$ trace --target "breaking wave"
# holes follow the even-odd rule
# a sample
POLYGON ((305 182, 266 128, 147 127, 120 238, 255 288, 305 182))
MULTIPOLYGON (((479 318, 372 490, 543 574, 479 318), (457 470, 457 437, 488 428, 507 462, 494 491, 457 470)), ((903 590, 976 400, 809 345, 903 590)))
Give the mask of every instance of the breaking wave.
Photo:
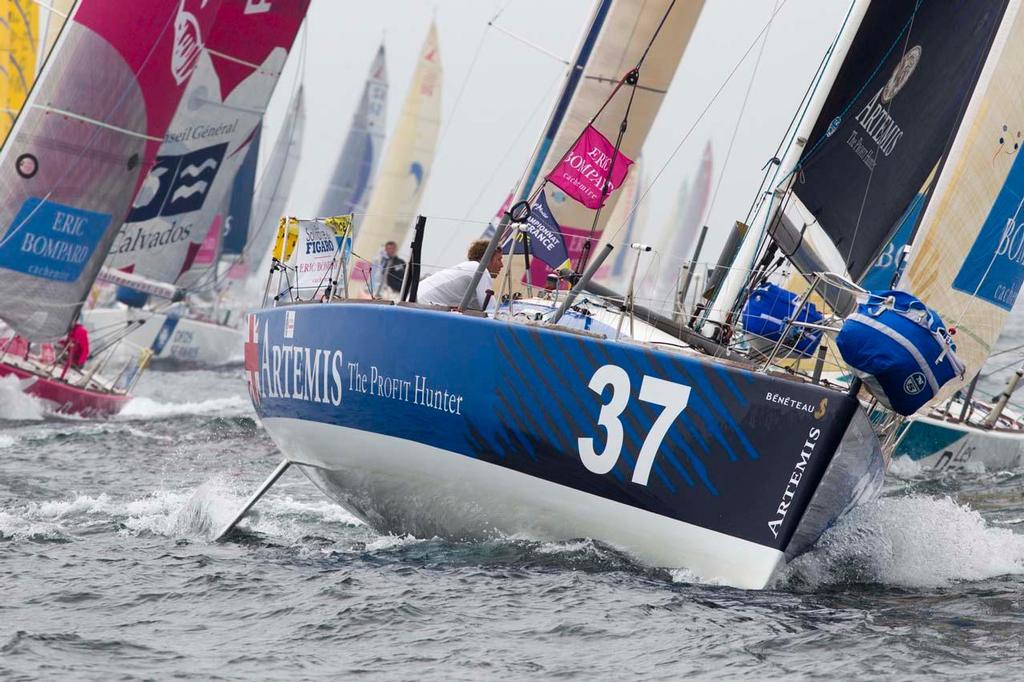
MULTIPOLYGON (((35 502, 8 508, 0 508, 0 534, 2 538, 70 541, 80 531, 96 525, 115 523, 122 534, 135 535, 152 534, 203 541, 211 540, 241 507, 247 497, 218 477, 204 483, 192 491, 159 491, 134 499, 117 499, 105 493, 97 495, 76 494, 69 499, 35 502)), ((244 530, 265 534, 284 541, 297 542, 307 535, 310 524, 359 525, 359 521, 329 501, 304 502, 288 497, 271 497, 262 500, 240 526, 244 530)))
POLYGON ((219 397, 196 402, 172 403, 161 402, 147 397, 135 397, 125 407, 120 416, 129 419, 148 419, 163 418, 184 415, 228 415, 247 414, 252 412, 252 407, 248 399, 240 396, 219 397))
POLYGON ((1009 530, 989 525, 979 513, 946 497, 911 496, 883 498, 855 510, 825 533, 813 550, 790 563, 779 577, 779 586, 801 589, 860 583, 874 583, 913 588, 939 587, 961 581, 977 581, 1010 574, 1024 574, 1024 537, 1009 530))
POLYGON ((16 376, 8 376, 0 377, 0 420, 42 420, 46 411, 42 401, 35 397, 24 393, 21 388, 21 382, 16 376))

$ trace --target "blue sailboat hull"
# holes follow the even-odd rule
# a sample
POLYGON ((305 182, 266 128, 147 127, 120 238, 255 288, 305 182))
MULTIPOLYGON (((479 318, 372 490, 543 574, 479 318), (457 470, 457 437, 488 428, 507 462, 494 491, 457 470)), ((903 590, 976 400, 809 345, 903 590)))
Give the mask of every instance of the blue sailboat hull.
POLYGON ((685 352, 605 339, 595 335, 420 308, 354 303, 302 305, 257 312, 250 319, 245 365, 256 410, 276 443, 324 492, 379 530, 459 538, 521 533, 532 537, 562 539, 585 536, 609 543, 655 565, 690 569, 698 575, 745 587, 762 587, 784 558, 803 552, 837 516, 878 492, 884 473, 884 457, 858 402, 844 394, 685 352))

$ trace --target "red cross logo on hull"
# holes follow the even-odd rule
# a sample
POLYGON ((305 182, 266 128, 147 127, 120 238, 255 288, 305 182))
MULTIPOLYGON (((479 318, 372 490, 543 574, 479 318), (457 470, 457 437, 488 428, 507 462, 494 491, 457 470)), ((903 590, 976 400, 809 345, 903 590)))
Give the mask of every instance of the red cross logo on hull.
POLYGON ((260 404, 259 389, 259 354, 257 320, 256 315, 250 314, 248 318, 248 339, 244 346, 244 368, 248 375, 248 386, 250 395, 254 404, 258 408, 260 404))

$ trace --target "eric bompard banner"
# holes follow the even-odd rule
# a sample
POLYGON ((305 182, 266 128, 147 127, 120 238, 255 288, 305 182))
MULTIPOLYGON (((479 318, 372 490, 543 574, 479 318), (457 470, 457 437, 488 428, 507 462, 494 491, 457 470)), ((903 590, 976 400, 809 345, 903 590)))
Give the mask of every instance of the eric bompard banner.
POLYGON ((633 161, 621 153, 616 151, 614 145, 596 129, 589 125, 574 146, 548 176, 548 180, 578 202, 591 209, 599 209, 608 195, 621 186, 633 161))

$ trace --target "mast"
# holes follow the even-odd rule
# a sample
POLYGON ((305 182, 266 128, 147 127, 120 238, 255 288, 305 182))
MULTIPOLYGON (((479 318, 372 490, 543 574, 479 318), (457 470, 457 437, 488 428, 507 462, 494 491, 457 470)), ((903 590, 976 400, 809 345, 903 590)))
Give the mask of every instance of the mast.
MULTIPOLYGON (((871 0, 853 0, 840 31, 834 43, 818 85, 802 114, 795 136, 779 165, 780 169, 792 169, 796 167, 815 124, 827 99, 867 10, 871 0)), ((710 322, 722 324, 726 322, 746 286, 751 275, 757 253, 765 237, 763 229, 749 229, 745 236, 731 268, 727 271, 725 278, 712 299, 707 317, 710 322)), ((778 211, 776 197, 784 196, 789 190, 795 178, 795 173, 790 173, 774 191, 774 195, 769 211, 778 211)), ((818 231, 817 225, 812 224, 808 229, 817 244, 825 238, 818 231)))
MULTIPOLYGON (((674 3, 670 0, 599 0, 573 61, 572 67, 517 194, 521 200, 533 195, 545 175, 558 164, 596 113, 600 111, 592 126, 610 140, 616 140, 628 114, 618 151, 632 160, 638 157, 687 45, 703 6, 703 1, 674 3), (628 70, 636 66, 644 56, 636 91, 626 93, 632 86, 624 85, 624 92, 608 101, 628 70)), ((621 194, 611 192, 596 219, 593 211, 569 198, 554 186, 544 189, 553 216, 565 235, 571 260, 580 263, 586 243, 591 240, 603 245, 613 235, 602 236, 621 194)), ((549 268, 534 258, 531 275, 533 284, 543 285, 549 268)), ((510 259, 514 282, 519 280, 515 268, 521 267, 521 259, 510 259)))

